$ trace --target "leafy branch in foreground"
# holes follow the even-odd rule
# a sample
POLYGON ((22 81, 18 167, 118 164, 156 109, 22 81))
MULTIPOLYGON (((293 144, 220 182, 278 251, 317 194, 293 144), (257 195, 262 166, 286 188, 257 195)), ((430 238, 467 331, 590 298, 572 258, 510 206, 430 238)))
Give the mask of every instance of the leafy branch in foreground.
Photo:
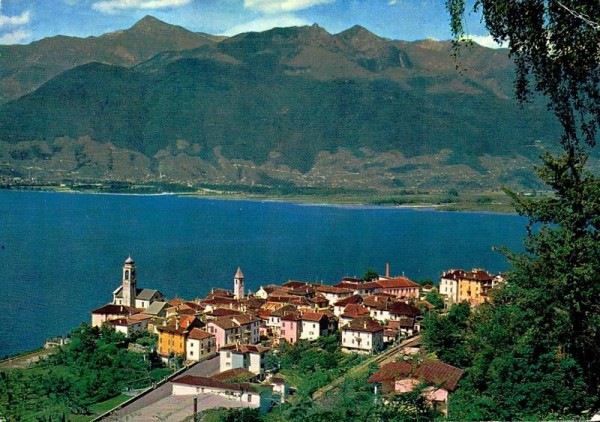
MULTIPOLYGON (((472 311, 463 332, 460 353, 467 351, 466 364, 467 375, 451 404, 450 417, 457 419, 510 419, 576 417, 599 407, 600 379, 600 307, 597 300, 600 290, 600 181, 587 167, 590 151, 596 145, 600 123, 600 31, 596 23, 600 21, 600 5, 599 1, 475 0, 474 10, 482 13, 485 24, 494 39, 507 44, 516 69, 515 88, 517 100, 522 104, 541 94, 561 125, 562 133, 559 142, 563 152, 555 156, 546 153, 536 170, 541 180, 552 189, 553 195, 541 198, 524 198, 508 191, 518 212, 529 220, 524 254, 506 253, 513 267, 509 275, 509 284, 495 296, 493 303, 472 311)), ((466 4, 465 0, 447 0, 447 7, 451 16, 451 27, 456 39, 454 48, 461 49, 461 39, 466 35, 463 20, 466 4)))

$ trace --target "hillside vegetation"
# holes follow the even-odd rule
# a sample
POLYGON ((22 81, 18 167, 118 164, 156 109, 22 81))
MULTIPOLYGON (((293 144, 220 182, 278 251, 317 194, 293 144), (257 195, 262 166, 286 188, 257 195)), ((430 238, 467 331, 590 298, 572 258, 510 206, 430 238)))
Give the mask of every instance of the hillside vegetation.
MULTIPOLYGON (((21 180, 62 181, 167 181, 192 186, 203 184, 306 188, 363 189, 392 193, 404 189, 477 191, 497 189, 504 184, 527 190, 538 188, 530 168, 542 151, 551 149, 559 128, 542 104, 533 103, 520 110, 511 99, 513 67, 503 51, 474 46, 461 60, 466 69, 462 74, 456 71, 449 43, 433 41, 405 42, 381 38, 358 25, 334 36, 318 26, 276 29, 222 39, 186 31, 147 17, 129 30, 92 39, 53 40, 85 46, 88 63, 68 69, 43 84, 40 88, 0 107, 0 176, 10 183, 21 180), (114 46, 124 44, 136 60, 115 55, 114 46), (139 47, 142 37, 159 40, 152 51, 139 47)), ((50 42, 46 40, 27 46, 15 47, 10 53, 23 58, 19 72, 32 75, 26 52, 50 42)), ((58 60, 46 51, 50 63, 58 60)))

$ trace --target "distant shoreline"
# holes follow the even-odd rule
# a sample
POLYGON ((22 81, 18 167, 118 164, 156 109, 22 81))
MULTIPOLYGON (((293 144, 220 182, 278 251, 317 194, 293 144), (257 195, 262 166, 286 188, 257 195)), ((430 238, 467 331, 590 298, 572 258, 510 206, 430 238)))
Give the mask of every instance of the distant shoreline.
POLYGON ((502 192, 496 191, 476 193, 470 192, 467 198, 452 198, 453 201, 440 203, 438 194, 432 194, 439 202, 421 201, 425 195, 397 195, 379 192, 356 194, 349 193, 337 194, 294 194, 286 195, 266 193, 261 194, 210 189, 202 189, 186 191, 134 191, 113 190, 105 188, 88 188, 80 189, 63 186, 44 185, 30 186, 22 186, 0 187, 1 191, 83 194, 125 196, 176 196, 201 199, 252 201, 267 202, 279 202, 310 206, 322 206, 368 208, 399 209, 431 211, 460 212, 479 212, 503 214, 515 214, 515 210, 508 202, 506 197, 503 202, 496 202, 493 198, 506 195, 502 192))

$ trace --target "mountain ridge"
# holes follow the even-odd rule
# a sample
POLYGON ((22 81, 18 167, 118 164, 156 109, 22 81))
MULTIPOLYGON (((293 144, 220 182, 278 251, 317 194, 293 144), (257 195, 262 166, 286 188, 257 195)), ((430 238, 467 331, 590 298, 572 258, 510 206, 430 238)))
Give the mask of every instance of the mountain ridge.
MULTIPOLYGON (((466 72, 457 73, 448 42, 422 41, 409 42, 385 39, 358 25, 333 35, 317 25, 254 32, 221 39, 188 31, 147 15, 129 29, 91 39, 93 45, 76 51, 91 51, 88 62, 67 69, 41 83, 40 87, 0 106, 0 177, 59 181, 68 179, 149 181, 164 180, 190 185, 219 184, 371 189, 391 192, 401 189, 495 189, 506 183, 521 188, 536 187, 531 168, 538 155, 552 146, 559 128, 542 104, 532 104, 519 111, 512 99, 512 64, 504 52, 475 46, 461 57, 466 72), (122 45, 136 54, 133 58, 114 47, 122 45), (150 51, 146 44, 155 39, 160 40, 150 51)), ((18 71, 27 75, 31 68, 26 66, 18 71)), ((0 73, 0 98, 3 79, 0 73)))

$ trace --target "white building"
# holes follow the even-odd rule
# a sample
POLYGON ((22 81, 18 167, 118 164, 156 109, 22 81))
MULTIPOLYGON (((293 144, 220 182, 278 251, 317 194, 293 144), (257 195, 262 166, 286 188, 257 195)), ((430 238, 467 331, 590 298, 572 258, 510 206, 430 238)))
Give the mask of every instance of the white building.
POLYGON ((262 378, 264 375, 264 355, 271 349, 260 345, 231 345, 220 348, 219 352, 220 358, 220 372, 222 372, 237 368, 242 368, 260 376, 262 378))
POLYGON ((214 355, 216 354, 215 336, 199 328, 193 328, 190 332, 186 341, 186 359, 189 361, 199 361, 214 355))
POLYGON ((371 354, 379 351, 383 348, 384 342, 384 327, 369 317, 357 317, 341 328, 342 334, 342 351, 349 353, 371 354))
POLYGON ((233 401, 231 402, 236 404, 228 407, 242 407, 259 408, 261 413, 266 413, 272 404, 271 398, 273 390, 265 386, 260 386, 247 383, 242 383, 230 384, 210 378, 187 375, 172 380, 172 395, 176 396, 183 395, 198 396, 196 395, 217 396, 233 401))
POLYGON ((447 305, 449 306, 455 303, 458 303, 459 291, 459 280, 464 277, 465 277, 466 273, 464 270, 450 270, 443 273, 440 279, 439 289, 439 293, 445 296, 447 305))

